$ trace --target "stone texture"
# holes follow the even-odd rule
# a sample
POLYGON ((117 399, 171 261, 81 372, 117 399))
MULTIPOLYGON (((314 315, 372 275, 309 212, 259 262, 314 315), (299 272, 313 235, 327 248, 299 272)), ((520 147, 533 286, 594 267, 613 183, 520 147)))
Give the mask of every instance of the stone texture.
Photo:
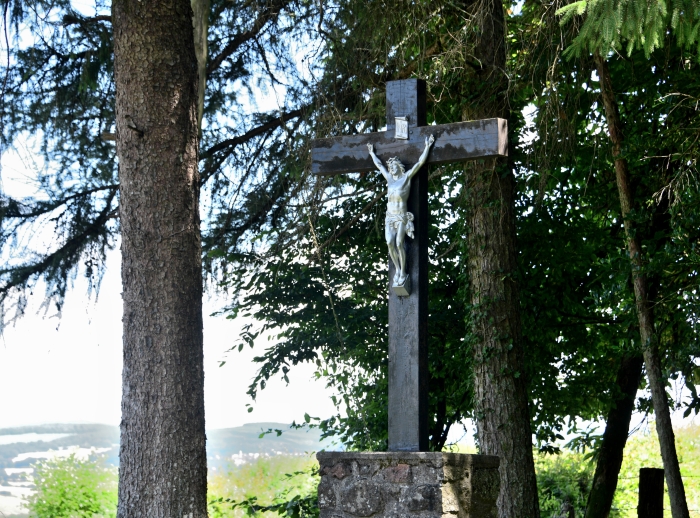
POLYGON ((384 479, 388 482, 398 484, 407 484, 411 482, 411 467, 407 464, 397 464, 399 465, 388 467, 383 470, 384 474, 384 479))
POLYGON ((383 508, 383 501, 380 487, 372 479, 364 478, 352 478, 348 484, 341 488, 338 500, 340 509, 354 516, 367 517, 375 515, 383 508))
POLYGON ((496 503, 499 491, 498 458, 493 456, 430 452, 383 452, 371 453, 349 452, 321 452, 316 455, 320 464, 321 482, 319 486, 320 518, 497 518, 496 503))
POLYGON ((321 470, 322 475, 326 475, 334 477, 341 480, 350 474, 351 474, 351 468, 349 464, 345 462, 339 462, 331 466, 326 466, 321 470))
POLYGON ((336 506, 335 489, 333 485, 329 480, 328 477, 324 477, 319 485, 318 490, 318 504, 320 508, 333 508, 336 506))

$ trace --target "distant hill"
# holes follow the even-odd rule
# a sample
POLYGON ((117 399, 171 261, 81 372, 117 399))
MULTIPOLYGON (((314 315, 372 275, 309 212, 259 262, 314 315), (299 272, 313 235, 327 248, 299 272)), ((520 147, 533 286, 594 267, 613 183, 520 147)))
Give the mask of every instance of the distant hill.
POLYGON ((322 450, 335 450, 342 449, 329 440, 320 441, 320 433, 317 429, 307 430, 297 430, 289 429, 289 424, 273 423, 251 423, 239 427, 207 431, 207 454, 209 467, 215 467, 227 464, 233 455, 241 453, 247 455, 259 453, 276 454, 300 454, 322 450), (279 437, 275 432, 259 437, 262 432, 271 429, 284 431, 279 437))
MULTIPOLYGON (((51 424, 0 429, 0 482, 6 476, 4 468, 21 468, 28 467, 37 460, 37 456, 25 455, 75 447, 90 449, 110 449, 104 453, 109 464, 118 465, 119 430, 117 426, 93 424, 51 424), (22 459, 13 462, 18 456, 22 459), (57 433, 64 435, 56 438, 57 433)), ((325 449, 339 449, 330 441, 320 441, 320 432, 316 430, 290 430, 288 424, 276 423, 251 423, 239 427, 207 431, 207 453, 210 465, 222 464, 234 454, 277 453, 297 454, 325 449), (259 438, 260 433, 269 429, 279 429, 284 431, 279 438, 276 433, 267 434, 263 438, 259 438)))
POLYGON ((64 449, 75 446, 82 448, 111 449, 106 453, 108 462, 116 465, 117 461, 119 438, 119 429, 115 426, 92 424, 49 424, 51 425, 30 426, 0 429, 0 478, 4 473, 4 468, 24 468, 37 461, 31 456, 13 463, 12 459, 27 453, 64 449), (51 438, 55 434, 65 434, 62 438, 51 438), (12 436, 23 442, 12 442, 12 436), (37 440, 31 440, 35 435, 37 440), (51 440, 41 440, 43 437, 51 440))

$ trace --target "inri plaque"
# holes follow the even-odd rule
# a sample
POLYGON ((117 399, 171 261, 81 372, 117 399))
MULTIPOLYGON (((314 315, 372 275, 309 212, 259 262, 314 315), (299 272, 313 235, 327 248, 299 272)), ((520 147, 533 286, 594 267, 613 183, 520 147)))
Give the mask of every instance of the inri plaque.
POLYGON ((408 119, 407 117, 395 117, 395 139, 402 139, 406 140, 409 138, 408 119))

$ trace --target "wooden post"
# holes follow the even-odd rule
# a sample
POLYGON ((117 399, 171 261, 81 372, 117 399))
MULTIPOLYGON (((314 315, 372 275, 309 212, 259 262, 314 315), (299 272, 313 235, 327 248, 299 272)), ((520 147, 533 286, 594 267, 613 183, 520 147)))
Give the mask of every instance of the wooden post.
MULTIPOLYGON (((414 214, 415 238, 406 240, 408 271, 412 290, 408 297, 398 297, 391 289, 389 294, 388 411, 388 451, 428 451, 428 394, 427 335, 428 299, 428 168, 424 167, 413 177, 407 210, 414 214)), ((425 81, 412 79, 387 83, 386 98, 387 131, 395 130, 395 117, 408 117, 409 134, 426 123, 425 106, 425 81)), ((389 261, 389 279, 394 279, 394 264, 389 261)))
POLYGON ((663 518, 664 479, 664 470, 656 468, 640 468, 639 483, 638 518, 663 518))

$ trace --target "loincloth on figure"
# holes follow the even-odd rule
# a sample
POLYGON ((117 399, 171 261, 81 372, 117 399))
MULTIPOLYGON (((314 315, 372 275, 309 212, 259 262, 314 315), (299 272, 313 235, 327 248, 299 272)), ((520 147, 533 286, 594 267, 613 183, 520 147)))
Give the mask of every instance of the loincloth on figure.
POLYGON ((406 228, 406 235, 413 239, 414 237, 414 226, 413 222, 414 218, 413 213, 407 212, 402 214, 396 213, 387 213, 386 216, 385 225, 390 228, 398 232, 398 228, 400 223, 405 224, 406 228))

